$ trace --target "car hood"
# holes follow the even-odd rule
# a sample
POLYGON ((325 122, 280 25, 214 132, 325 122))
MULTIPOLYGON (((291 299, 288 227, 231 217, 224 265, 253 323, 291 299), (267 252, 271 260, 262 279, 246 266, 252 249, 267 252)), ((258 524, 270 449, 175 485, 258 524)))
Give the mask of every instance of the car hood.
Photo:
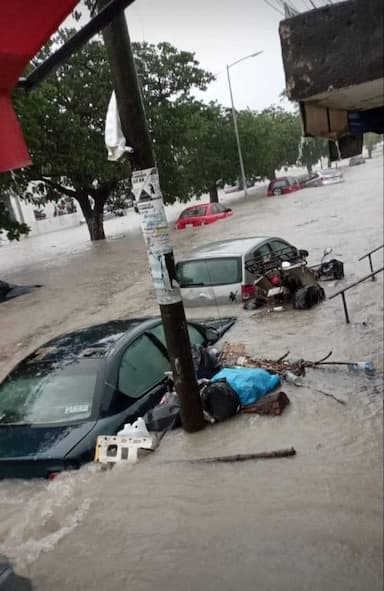
POLYGON ((88 434, 95 425, 95 421, 86 421, 86 422, 69 425, 52 426, 10 425, 0 425, 0 463, 3 461, 27 460, 59 458, 64 458, 71 450, 78 443, 88 434))

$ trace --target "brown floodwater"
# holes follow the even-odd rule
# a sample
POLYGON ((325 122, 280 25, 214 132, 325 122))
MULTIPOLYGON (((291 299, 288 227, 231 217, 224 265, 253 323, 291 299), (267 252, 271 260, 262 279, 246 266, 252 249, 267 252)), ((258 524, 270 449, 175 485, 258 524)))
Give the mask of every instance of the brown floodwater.
MULTIPOLYGON (((12 559, 18 572, 31 577, 38 590, 148 591, 154 589, 277 591, 377 591, 382 589, 383 397, 383 277, 367 282, 348 293, 351 324, 346 326, 340 298, 325 302, 311 311, 247 312, 237 305, 187 310, 189 317, 238 315, 238 321, 226 339, 245 343, 249 353, 275 359, 289 350, 292 358, 317 359, 332 349, 334 358, 348 361, 373 360, 378 374, 373 378, 342 368, 311 370, 304 380, 304 387, 283 386, 292 403, 281 417, 240 416, 190 436, 180 430, 167 434, 157 452, 133 466, 102 472, 94 464, 50 482, 24 481, 0 481, 0 552, 12 559), (294 458, 229 464, 191 464, 187 460, 219 455, 272 450, 293 446, 298 451, 294 458), (327 392, 347 402, 343 406, 319 392, 327 392)), ((28 239, 16 245, 0 247, 0 277, 9 281, 45 284, 41 290, 0 305, 0 375, 46 339, 72 328, 113 318, 156 312, 142 240, 133 211, 127 217, 105 224, 111 239, 103 244, 87 244, 85 227, 28 239)), ((316 263, 327 245, 345 264, 346 284, 368 273, 367 261, 357 262, 358 257, 383 242, 382 213, 382 156, 377 156, 365 165, 345 170, 345 184, 300 191, 289 196, 266 199, 262 190, 253 191, 247 201, 226 195, 226 202, 233 199, 234 217, 211 226, 172 233, 176 254, 187 252, 190 246, 228 237, 263 234, 281 236, 310 251, 310 263, 316 263)), ((324 284, 328 296, 340 286, 339 281, 324 284)), ((382 252, 374 255, 375 268, 382 264, 382 252)))

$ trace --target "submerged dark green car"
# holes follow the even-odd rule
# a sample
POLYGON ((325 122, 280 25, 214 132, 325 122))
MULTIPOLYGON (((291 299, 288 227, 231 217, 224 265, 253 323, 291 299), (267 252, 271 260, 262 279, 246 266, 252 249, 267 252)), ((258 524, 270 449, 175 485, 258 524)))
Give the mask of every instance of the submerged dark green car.
MULTIPOLYGON (((124 423, 133 421, 158 404, 166 389, 164 372, 171 370, 161 318, 140 318, 138 319, 118 320, 77 330, 56 338, 42 346, 15 367, 0 385, 0 478, 50 477, 60 471, 79 468, 81 464, 93 459, 97 435, 114 435, 124 423)), ((234 319, 227 318, 219 321, 187 322, 191 343, 206 345, 215 343, 234 323, 234 319)))

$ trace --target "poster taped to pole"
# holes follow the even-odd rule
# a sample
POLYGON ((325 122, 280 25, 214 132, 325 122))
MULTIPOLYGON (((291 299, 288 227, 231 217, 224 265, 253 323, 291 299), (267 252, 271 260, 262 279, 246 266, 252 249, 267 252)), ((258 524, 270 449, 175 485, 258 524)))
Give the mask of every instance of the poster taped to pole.
POLYGON ((175 303, 181 301, 181 296, 174 269, 173 259, 173 252, 170 240, 168 223, 161 192, 157 167, 136 171, 132 175, 132 188, 139 214, 142 229, 147 248, 153 283, 156 291, 157 300, 161 304, 175 303))

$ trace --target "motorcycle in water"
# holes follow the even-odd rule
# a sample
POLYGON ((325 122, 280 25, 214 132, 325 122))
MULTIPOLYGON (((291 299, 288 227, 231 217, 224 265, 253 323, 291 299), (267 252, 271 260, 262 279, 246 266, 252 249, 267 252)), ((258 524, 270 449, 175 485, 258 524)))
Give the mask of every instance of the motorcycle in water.
POLYGON ((321 259, 320 264, 315 266, 311 268, 315 275, 317 280, 321 280, 325 281, 342 279, 344 276, 344 266, 343 262, 338 260, 334 258, 330 258, 331 253, 333 252, 333 248, 327 248, 323 251, 323 255, 321 259))

